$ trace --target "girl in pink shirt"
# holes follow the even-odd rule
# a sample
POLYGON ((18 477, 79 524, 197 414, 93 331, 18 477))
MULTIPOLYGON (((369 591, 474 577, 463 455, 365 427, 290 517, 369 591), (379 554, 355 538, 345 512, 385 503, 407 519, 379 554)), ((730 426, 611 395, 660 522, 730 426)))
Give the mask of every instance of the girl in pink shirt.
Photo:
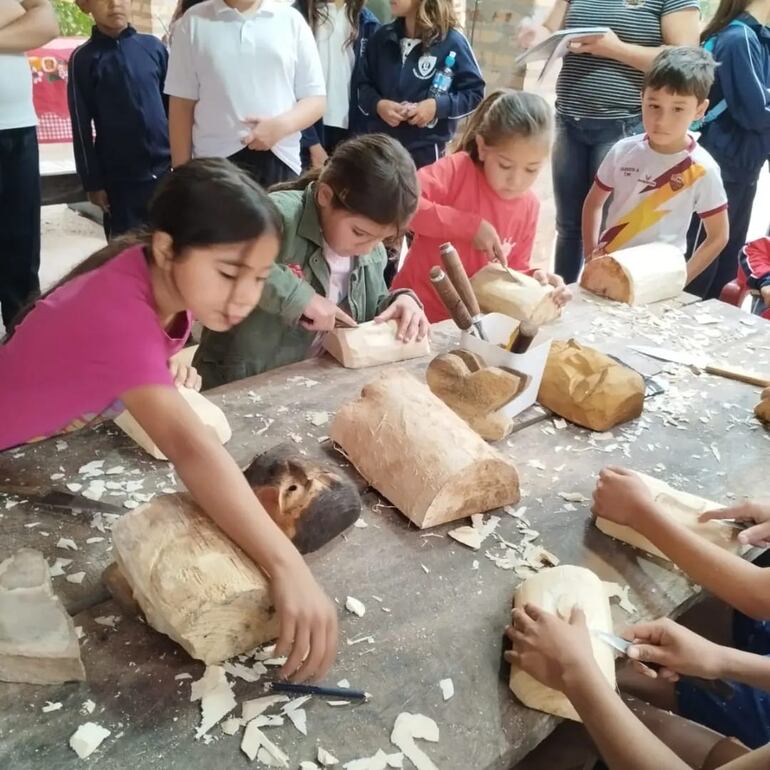
POLYGON ((556 298, 562 305, 569 300, 570 294, 558 276, 529 268, 540 205, 531 188, 549 157, 552 125, 551 111, 544 99, 532 93, 497 91, 488 96, 476 110, 459 142, 457 151, 418 172, 421 194, 418 210, 410 224, 414 238, 402 268, 393 281, 392 289, 411 288, 418 296, 431 323, 441 321, 449 317, 431 284, 429 274, 431 267, 440 264, 439 247, 448 240, 457 248, 469 277, 493 260, 516 269, 531 273, 542 283, 557 286, 556 298))
POLYGON ((280 622, 280 635, 276 655, 290 654, 282 673, 296 679, 323 676, 334 658, 337 633, 336 612, 312 576, 302 557, 262 507, 234 460, 196 416, 175 387, 167 360, 186 343, 193 315, 212 331, 227 331, 245 318, 256 307, 280 246, 280 220, 277 210, 259 185, 225 159, 194 159, 163 179, 150 206, 149 233, 125 237, 88 258, 42 298, 21 318, 0 349, 0 450, 82 427, 127 409, 176 468, 187 489, 213 520, 269 575, 280 622))

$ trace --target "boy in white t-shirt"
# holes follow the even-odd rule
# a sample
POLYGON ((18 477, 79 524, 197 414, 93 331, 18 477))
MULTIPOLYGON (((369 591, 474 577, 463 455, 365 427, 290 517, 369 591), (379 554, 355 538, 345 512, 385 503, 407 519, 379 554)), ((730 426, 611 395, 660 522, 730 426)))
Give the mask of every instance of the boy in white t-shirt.
POLYGON ((165 91, 169 96, 169 130, 173 167, 179 166, 193 157, 227 157, 265 187, 295 178, 300 172, 300 131, 315 123, 325 112, 325 88, 321 64, 313 35, 302 16, 288 4, 275 0, 208 0, 189 9, 174 28, 165 91))
POLYGON ((584 203, 582 229, 585 260, 625 248, 655 242, 665 242, 677 246, 684 254, 687 249, 687 232, 694 213, 701 218, 707 236, 688 262, 688 284, 716 258, 727 243, 729 232, 726 197, 718 165, 689 132, 690 125, 703 117, 709 105, 708 97, 714 78, 715 63, 709 52, 693 47, 670 47, 659 54, 646 74, 642 96, 642 117, 646 133, 621 140, 609 152, 599 168, 592 188, 584 203), (600 234, 602 212, 609 195, 613 194, 604 231, 600 234))

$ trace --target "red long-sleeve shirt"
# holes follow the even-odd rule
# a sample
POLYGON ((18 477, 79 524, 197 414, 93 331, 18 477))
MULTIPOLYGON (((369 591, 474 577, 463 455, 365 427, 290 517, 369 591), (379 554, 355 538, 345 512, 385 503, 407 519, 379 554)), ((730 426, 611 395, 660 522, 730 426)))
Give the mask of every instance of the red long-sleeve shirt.
MULTIPOLYGON (((740 287, 759 290, 770 284, 770 237, 764 237, 746 244, 739 257, 739 265, 737 280, 740 287)), ((762 317, 770 319, 770 308, 762 313, 762 317)))
POLYGON ((420 204, 410 226, 415 236, 402 268, 393 281, 392 288, 410 288, 418 295, 431 322, 445 321, 449 316, 434 290, 429 278, 430 267, 441 264, 439 252, 440 245, 450 240, 459 253, 468 275, 472 276, 489 262, 489 256, 473 247, 472 242, 482 220, 486 220, 494 226, 501 240, 511 246, 508 261, 509 267, 528 273, 539 211, 539 203, 534 193, 529 191, 514 199, 503 200, 488 184, 482 167, 474 162, 466 152, 458 152, 445 157, 418 172, 421 190, 420 204))

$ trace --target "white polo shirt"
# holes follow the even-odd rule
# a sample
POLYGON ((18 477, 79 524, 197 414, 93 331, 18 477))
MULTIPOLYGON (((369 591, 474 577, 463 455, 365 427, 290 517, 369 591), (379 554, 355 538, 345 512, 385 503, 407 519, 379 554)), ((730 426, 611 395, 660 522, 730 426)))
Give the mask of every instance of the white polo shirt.
POLYGON ((326 3, 327 14, 317 30, 316 39, 326 84, 327 100, 323 123, 329 126, 345 129, 349 128, 350 89, 355 60, 354 46, 347 43, 352 30, 347 14, 347 8, 345 4, 338 8, 333 2, 326 3))
MULTIPOLYGON (((301 98, 325 95, 323 75, 316 45, 311 30, 299 13, 289 5, 270 0, 264 0, 256 13, 243 14, 227 5, 223 0, 208 0, 191 8, 175 26, 165 87, 167 95, 196 101, 192 140, 194 157, 227 157, 243 149, 241 138, 250 127, 242 121, 248 117, 275 117, 293 108, 301 98)), ((297 173, 301 172, 299 143, 301 135, 297 132, 282 139, 271 151, 297 173)))

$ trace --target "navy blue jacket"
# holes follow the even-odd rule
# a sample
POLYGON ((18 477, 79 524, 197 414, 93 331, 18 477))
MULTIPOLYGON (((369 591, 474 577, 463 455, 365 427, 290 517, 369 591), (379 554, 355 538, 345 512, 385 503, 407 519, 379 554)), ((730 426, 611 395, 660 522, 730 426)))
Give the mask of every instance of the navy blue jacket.
POLYGON ((402 64, 401 40, 405 35, 404 19, 400 18, 379 28, 367 46, 358 92, 360 110, 366 117, 367 131, 386 133, 396 138, 409 150, 436 144, 444 146, 453 136, 457 121, 469 115, 483 99, 485 84, 470 44, 460 31, 451 28, 445 39, 435 42, 427 52, 420 43, 409 54, 402 64), (377 114, 376 105, 382 99, 400 102, 418 102, 427 98, 436 70, 444 67, 445 60, 450 51, 456 51, 456 62, 453 68, 454 76, 450 92, 437 99, 437 124, 431 128, 421 128, 404 123, 395 128, 388 126, 377 114))
POLYGON ((166 47, 152 35, 138 33, 130 26, 114 39, 93 27, 90 39, 72 53, 69 63, 68 98, 77 171, 87 192, 105 189, 114 183, 148 181, 165 173, 170 167, 167 102, 163 94, 168 58, 166 47))
MULTIPOLYGON (((358 106, 358 84, 360 79, 362 58, 365 52, 369 40, 381 24, 376 16, 364 6, 359 15, 359 24, 358 33, 354 46, 354 67, 351 79, 350 92, 349 119, 348 129, 351 135, 359 134, 366 132, 366 121, 358 106)), ((316 123, 302 132, 301 143, 303 147, 309 147, 319 143, 323 144, 323 118, 316 123)))
POLYGON ((738 18, 744 25, 729 26, 718 33, 713 52, 714 58, 719 62, 714 85, 709 96, 712 107, 724 99, 727 104, 726 112, 704 127, 700 142, 719 163, 725 180, 735 182, 746 178, 750 174, 755 180, 764 162, 770 155, 770 42, 770 30, 748 14, 743 13, 738 18))

